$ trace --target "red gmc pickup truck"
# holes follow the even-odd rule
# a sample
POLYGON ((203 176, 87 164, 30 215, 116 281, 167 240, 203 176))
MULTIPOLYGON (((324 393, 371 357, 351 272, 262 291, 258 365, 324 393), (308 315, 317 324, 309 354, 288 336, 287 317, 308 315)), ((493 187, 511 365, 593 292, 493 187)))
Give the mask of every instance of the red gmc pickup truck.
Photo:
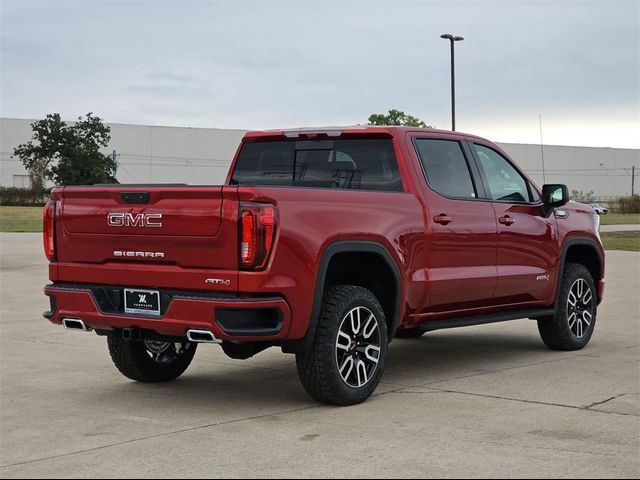
POLYGON ((389 342, 395 337, 414 339, 432 330, 524 318, 535 319, 543 342, 552 349, 573 350, 584 348, 592 335, 604 287, 604 254, 598 231, 598 217, 591 207, 570 201, 565 185, 545 185, 541 190, 498 146, 482 138, 455 132, 399 127, 347 127, 337 128, 250 132, 243 137, 224 186, 146 185, 104 185, 55 188, 44 211, 44 243, 52 283, 44 288, 51 305, 44 317, 71 330, 93 331, 106 337, 113 363, 128 378, 143 382, 170 381, 181 375, 191 363, 198 343, 218 343, 229 357, 245 359, 273 345, 295 355, 299 377, 308 394, 319 401, 343 406, 367 400, 382 378, 389 342))

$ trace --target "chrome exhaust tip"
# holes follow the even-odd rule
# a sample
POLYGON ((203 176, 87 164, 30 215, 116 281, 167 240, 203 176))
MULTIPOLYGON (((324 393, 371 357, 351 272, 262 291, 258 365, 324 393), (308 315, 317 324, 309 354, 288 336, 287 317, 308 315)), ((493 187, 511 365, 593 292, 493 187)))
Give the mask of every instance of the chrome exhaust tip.
POLYGON ((77 331, 90 332, 92 329, 86 326, 82 320, 74 318, 63 318, 62 323, 63 327, 68 330, 77 331))
POLYGON ((190 342, 197 343, 215 343, 220 344, 223 342, 216 338, 212 332, 207 330, 189 329, 187 332, 187 338, 190 342))

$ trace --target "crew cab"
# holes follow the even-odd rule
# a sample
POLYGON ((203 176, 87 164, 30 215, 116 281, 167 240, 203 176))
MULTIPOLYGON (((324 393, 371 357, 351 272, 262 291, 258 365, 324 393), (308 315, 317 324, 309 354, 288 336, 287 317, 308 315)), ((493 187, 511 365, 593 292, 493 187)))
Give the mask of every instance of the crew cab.
POLYGON ((469 134, 431 129, 371 126, 248 132, 243 138, 223 186, 149 185, 98 185, 55 188, 44 210, 44 245, 51 283, 43 289, 51 302, 45 318, 70 330, 91 331, 105 337, 115 366, 128 378, 145 383, 174 380, 188 368, 199 343, 217 343, 232 358, 246 359, 271 346, 295 355, 301 384, 313 399, 345 406, 366 400, 380 382, 392 338, 416 338, 432 330, 526 318, 535 320, 543 342, 552 349, 575 350, 586 346, 593 333, 604 288, 604 253, 598 232, 598 217, 590 206, 569 201, 567 186, 554 184, 539 188, 502 149, 489 141, 469 134))

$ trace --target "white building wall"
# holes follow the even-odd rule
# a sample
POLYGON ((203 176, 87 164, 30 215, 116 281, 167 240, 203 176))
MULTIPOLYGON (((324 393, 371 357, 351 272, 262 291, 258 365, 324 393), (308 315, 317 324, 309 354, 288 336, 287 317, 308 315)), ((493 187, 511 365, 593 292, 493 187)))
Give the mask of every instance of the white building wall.
POLYGON ((167 127, 141 126, 111 124, 111 149, 117 151, 119 166, 117 177, 121 183, 185 183, 197 185, 210 184, 219 184, 224 182, 228 169, 244 131, 234 130, 167 127))
POLYGON ((11 158, 14 148, 18 145, 25 142, 32 137, 32 132, 30 124, 33 122, 29 120, 17 120, 0 118, 0 185, 21 187, 28 182, 24 177, 28 177, 27 173, 20 161, 11 158))
POLYGON ((631 167, 635 165, 636 178, 635 193, 640 193, 640 149, 624 149, 544 145, 512 144, 499 144, 508 154, 522 166, 538 185, 545 183, 543 179, 542 150, 544 154, 544 167, 546 183, 566 183, 570 190, 581 190, 585 192, 593 191, 596 196, 602 197, 631 195, 631 167))
MULTIPOLYGON (((184 183, 197 185, 220 184, 224 182, 230 162, 245 131, 236 130, 109 124, 111 128, 111 142, 105 154, 116 150, 119 163, 117 178, 122 183, 184 183)), ((636 193, 640 192, 640 150, 544 145, 545 177, 547 183, 566 183, 571 190, 593 191, 596 196, 605 197, 627 195, 631 193, 631 166, 635 165, 637 174, 636 193)), ((30 125, 34 120, 0 118, 0 186, 23 186, 27 173, 20 162, 10 157, 14 147, 29 140, 32 134, 30 125)), ((498 144, 513 157, 539 185, 543 185, 542 162, 542 152, 540 144, 498 144)))

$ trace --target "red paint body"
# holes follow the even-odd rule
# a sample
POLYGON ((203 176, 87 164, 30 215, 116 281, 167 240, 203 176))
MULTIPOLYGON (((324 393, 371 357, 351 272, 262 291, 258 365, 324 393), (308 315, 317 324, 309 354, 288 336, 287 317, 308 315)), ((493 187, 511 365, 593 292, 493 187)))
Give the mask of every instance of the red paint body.
MULTIPOLYGON (((592 240, 601 259, 605 258, 591 207, 571 202, 563 207, 569 218, 543 215, 542 203, 512 204, 481 199, 453 200, 436 193, 428 185, 412 142, 413 137, 431 137, 481 143, 507 155, 489 141, 457 133, 396 127, 342 129, 342 135, 374 135, 392 137, 404 191, 392 192, 290 187, 239 187, 231 185, 207 187, 128 186, 55 188, 51 195, 56 204, 55 234, 56 258, 50 264, 51 285, 44 292, 56 298, 50 321, 59 324, 64 317, 81 318, 89 327, 106 330, 127 327, 151 329, 166 335, 184 335, 189 327, 211 329, 219 339, 239 341, 302 339, 308 333, 317 279, 324 252, 331 243, 342 240, 368 240, 384 246, 400 272, 399 312, 398 325, 408 326, 431 320, 516 309, 553 306, 566 238, 572 237, 592 240), (174 298, 161 319, 102 313, 90 291, 69 289, 69 284, 135 287, 224 294, 221 298, 174 298), (273 248, 264 271, 239 270, 239 202, 269 203, 275 205, 276 234, 273 248), (243 308, 248 307, 277 307, 282 313, 281 329, 277 335, 240 337, 226 334, 214 320, 215 307, 243 308), (112 212, 130 213, 132 219, 141 214, 162 214, 163 227, 108 226, 107 215, 112 212), (121 192, 149 192, 146 204, 123 204, 121 192), (114 257, 114 251, 163 253, 163 257, 114 257), (206 279, 219 279, 219 283, 206 283, 206 279), (548 280, 537 279, 548 274, 548 280)), ((283 140, 283 132, 254 132, 246 134, 243 143, 270 137, 283 140)), ((604 285, 604 264, 600 261, 599 295, 604 285)))

